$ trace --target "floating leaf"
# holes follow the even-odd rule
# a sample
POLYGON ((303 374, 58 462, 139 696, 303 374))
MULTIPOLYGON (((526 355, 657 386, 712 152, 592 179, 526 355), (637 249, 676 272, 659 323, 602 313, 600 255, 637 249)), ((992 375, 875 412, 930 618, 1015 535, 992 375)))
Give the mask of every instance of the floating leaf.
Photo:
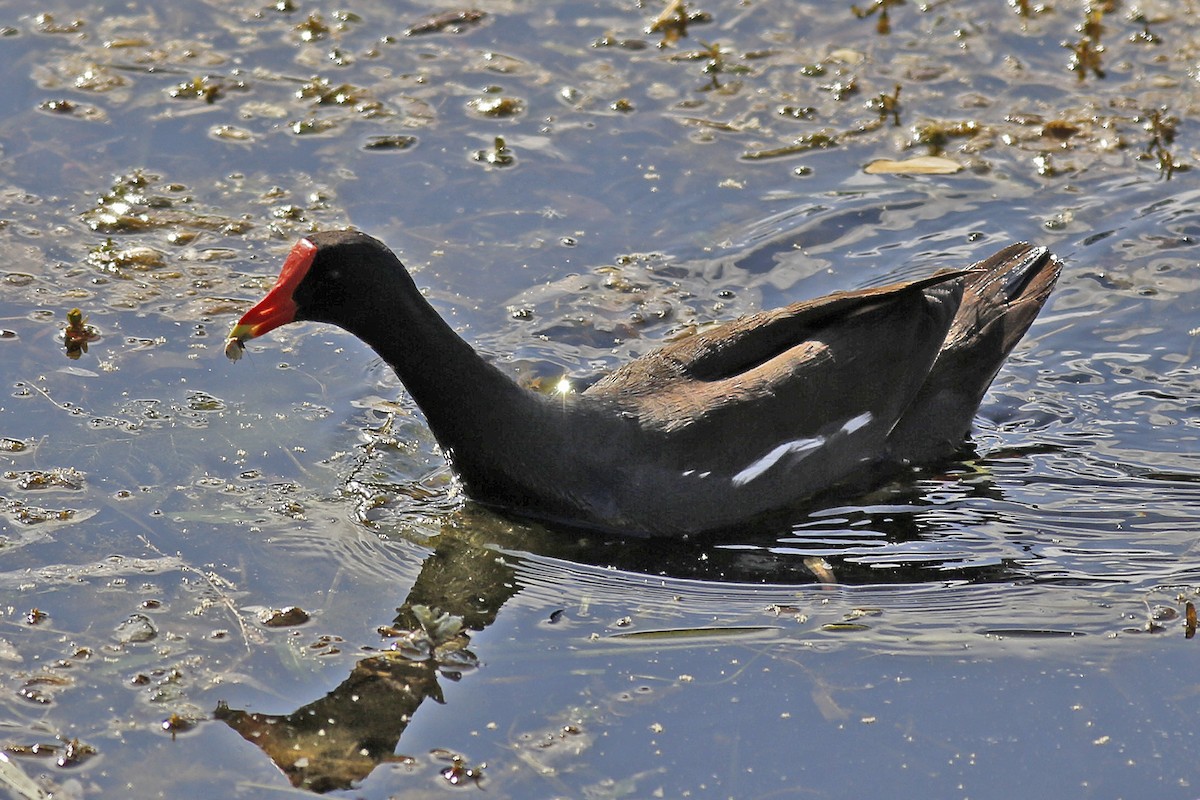
POLYGON ((939 156, 920 156, 904 160, 880 159, 872 162, 865 167, 865 171, 869 174, 953 174, 961 171, 962 166, 953 160, 939 156))

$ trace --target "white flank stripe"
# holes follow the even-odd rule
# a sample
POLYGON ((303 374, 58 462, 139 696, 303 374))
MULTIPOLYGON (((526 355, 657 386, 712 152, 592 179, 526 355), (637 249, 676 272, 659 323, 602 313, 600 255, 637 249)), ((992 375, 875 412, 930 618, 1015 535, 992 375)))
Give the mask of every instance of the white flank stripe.
POLYGON ((842 426, 841 431, 848 434, 857 431, 869 423, 872 419, 872 415, 869 411, 861 414, 849 420, 842 426))
POLYGON ((732 477, 732 483, 737 486, 743 485, 761 475, 773 466, 786 455, 809 452, 818 448, 825 442, 825 437, 815 437, 796 440, 779 445, 752 463, 732 477))
MULTIPOLYGON (((731 478, 732 483, 736 486, 741 486, 759 477, 774 466, 787 455, 808 454, 825 444, 827 436, 814 437, 794 440, 777 446, 760 458, 754 461, 731 478)), ((870 423, 873 417, 869 410, 846 421, 834 435, 853 433, 870 423)))

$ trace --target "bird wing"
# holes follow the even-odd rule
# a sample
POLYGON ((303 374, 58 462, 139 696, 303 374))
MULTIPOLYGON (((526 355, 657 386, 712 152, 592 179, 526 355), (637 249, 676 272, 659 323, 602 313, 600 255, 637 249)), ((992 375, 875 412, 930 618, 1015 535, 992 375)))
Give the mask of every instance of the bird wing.
POLYGON ((911 398, 940 348, 961 298, 961 269, 909 282, 829 296, 748 316, 681 340, 627 364, 589 388, 585 394, 614 402, 649 427, 672 431, 733 415, 726 423, 744 429, 767 413, 772 423, 758 422, 758 427, 777 429, 783 434, 805 427, 800 421, 808 418, 810 425, 835 414, 836 406, 859 406, 879 418, 911 398))

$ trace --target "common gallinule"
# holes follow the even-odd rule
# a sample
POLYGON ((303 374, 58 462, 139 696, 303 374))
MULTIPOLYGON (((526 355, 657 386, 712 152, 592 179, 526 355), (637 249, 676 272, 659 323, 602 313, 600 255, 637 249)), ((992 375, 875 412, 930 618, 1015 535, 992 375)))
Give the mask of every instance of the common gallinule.
POLYGON ((1062 264, 1044 249, 1016 243, 972 266, 878 288, 839 293, 750 316, 689 336, 626 364, 580 393, 549 396, 519 386, 462 340, 424 298, 404 266, 384 244, 358 231, 327 231, 302 238, 289 253, 275 287, 232 328, 225 353, 237 359, 245 341, 292 321, 332 322, 360 338, 392 366, 420 409, 471 498, 518 513, 626 533, 680 535, 727 528, 791 507, 830 488, 861 482, 882 469, 945 459, 960 450, 985 390, 1048 297, 1062 264))

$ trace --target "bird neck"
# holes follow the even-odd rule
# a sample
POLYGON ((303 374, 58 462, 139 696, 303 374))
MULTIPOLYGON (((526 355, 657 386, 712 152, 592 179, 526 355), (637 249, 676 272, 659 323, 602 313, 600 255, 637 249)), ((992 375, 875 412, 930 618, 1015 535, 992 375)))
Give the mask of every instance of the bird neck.
POLYGON ((390 290, 380 287, 362 302, 366 313, 357 315, 348 328, 390 364, 422 412, 442 448, 453 453, 468 451, 475 453, 493 443, 511 446, 506 433, 523 421, 541 418, 546 404, 543 397, 519 386, 509 377, 478 354, 429 304, 406 273, 390 290))

